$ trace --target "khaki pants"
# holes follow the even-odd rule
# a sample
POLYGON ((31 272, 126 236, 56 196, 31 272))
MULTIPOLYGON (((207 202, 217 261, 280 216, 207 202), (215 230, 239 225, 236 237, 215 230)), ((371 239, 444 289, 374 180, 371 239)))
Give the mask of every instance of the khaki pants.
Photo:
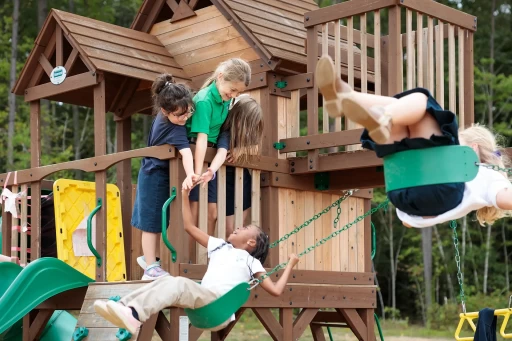
MULTIPOLYGON (((195 282, 187 278, 182 277, 164 276, 136 290, 122 298, 119 302, 126 306, 132 307, 137 311, 140 321, 144 322, 149 319, 151 315, 158 313, 162 309, 169 307, 189 308, 194 309, 199 308, 217 299, 219 295, 195 282)), ((229 323, 230 319, 219 326, 211 329, 218 330, 225 328, 229 323)))

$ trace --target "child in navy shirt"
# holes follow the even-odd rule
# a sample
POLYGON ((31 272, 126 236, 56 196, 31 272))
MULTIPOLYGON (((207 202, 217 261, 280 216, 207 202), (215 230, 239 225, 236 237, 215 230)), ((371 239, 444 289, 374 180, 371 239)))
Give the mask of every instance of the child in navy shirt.
MULTIPOLYGON (((136 228, 142 231, 142 244, 143 256, 138 257, 137 261, 145 270, 142 280, 152 280, 169 274, 160 268, 160 263, 156 256, 156 249, 161 231, 161 211, 165 201, 170 197, 169 170, 169 161, 146 157, 142 161, 138 177, 137 189, 131 223, 136 228)), ((152 92, 156 116, 152 124, 148 139, 148 146, 155 146, 169 144, 177 148, 182 156, 184 168, 187 176, 183 184, 183 188, 191 188, 200 176, 194 176, 193 165, 193 157, 190 149, 185 126, 186 121, 193 114, 193 103, 190 90, 184 84, 175 84, 173 77, 167 74, 159 76, 152 85, 152 92)))

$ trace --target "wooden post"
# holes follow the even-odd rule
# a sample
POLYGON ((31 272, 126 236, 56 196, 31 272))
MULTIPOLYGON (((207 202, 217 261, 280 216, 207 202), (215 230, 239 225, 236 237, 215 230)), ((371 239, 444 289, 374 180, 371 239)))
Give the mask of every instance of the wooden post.
POLYGON ((465 60, 464 51, 465 53, 464 46, 464 42, 465 30, 459 27, 458 30, 458 81, 459 91, 458 93, 459 97, 458 101, 459 105, 459 128, 465 128, 465 108, 464 106, 465 102, 464 98, 465 92, 464 94, 465 77, 464 58, 465 60))
MULTIPOLYGON (((307 89, 307 115, 308 135, 314 135, 318 134, 318 90, 317 83, 314 81, 314 86, 307 89)), ((307 28, 307 72, 315 72, 318 56, 318 26, 307 28)), ((319 150, 317 149, 308 151, 308 155, 309 165, 308 169, 312 171, 316 170, 318 165, 318 160, 319 150)))
POLYGON ((402 82, 403 84, 401 69, 402 54, 401 45, 401 27, 400 6, 389 7, 388 17, 389 27, 388 63, 388 95, 394 95, 402 91, 402 82))
MULTIPOLYGON (((31 202, 31 254, 30 260, 33 261, 41 257, 41 203, 40 199, 41 195, 41 182, 39 181, 31 184, 31 195, 32 199, 31 202)), ((31 168, 40 167, 41 151, 41 134, 40 130, 41 126, 40 107, 40 103, 39 99, 34 101, 30 102, 30 123, 31 145, 31 168)))
POLYGON ((473 37, 474 33, 468 30, 465 30, 464 45, 464 108, 465 112, 464 119, 464 127, 469 127, 474 121, 474 70, 473 41, 473 37))
MULTIPOLYGON (((107 171, 95 171, 96 199, 102 199, 102 206, 95 216, 96 222, 96 249, 100 255, 102 261, 100 266, 96 266, 96 275, 95 280, 98 282, 106 281, 107 277, 106 269, 107 243, 107 203, 106 199, 107 171)), ((106 95, 105 91, 106 85, 102 75, 98 75, 102 78, 94 88, 94 128, 95 150, 95 156, 106 155, 106 95)))
MULTIPOLYGON (((132 229, 131 225, 132 205, 132 193, 131 164, 131 160, 121 161, 116 167, 117 177, 117 185, 120 191, 122 217, 123 231, 123 235, 125 250, 125 255, 126 273, 127 279, 131 279, 131 270, 132 256, 136 257, 139 255, 132 255, 132 229)), ((116 152, 131 151, 131 115, 127 118, 116 122, 117 148, 116 152)))
POLYGON ((292 340, 293 338, 293 309, 291 308, 281 308, 280 307, 279 312, 280 323, 283 328, 283 336, 282 340, 292 340))
POLYGON ((176 187, 176 197, 170 206, 170 212, 171 222, 168 229, 168 238, 175 249, 177 254, 177 258, 176 262, 172 262, 170 255, 170 252, 165 245, 161 243, 160 248, 161 258, 163 263, 164 269, 168 271, 172 276, 179 276, 179 263, 188 263, 189 261, 188 239, 188 235, 184 230, 183 226, 182 207, 181 185, 186 176, 185 172, 180 158, 172 158, 169 162, 170 187, 176 187))

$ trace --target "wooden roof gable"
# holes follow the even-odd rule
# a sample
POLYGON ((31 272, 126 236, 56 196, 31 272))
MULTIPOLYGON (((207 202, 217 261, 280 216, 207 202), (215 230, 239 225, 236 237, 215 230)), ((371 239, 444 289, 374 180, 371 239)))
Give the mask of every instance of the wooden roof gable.
POLYGON ((95 75, 97 71, 101 71, 142 80, 153 81, 158 74, 166 72, 176 77, 178 82, 188 82, 189 80, 183 70, 169 54, 163 45, 152 35, 58 10, 52 9, 44 25, 35 41, 33 48, 13 90, 18 95, 27 95, 27 90, 40 84, 49 83, 49 75, 55 66, 65 66, 68 77, 76 75, 89 71, 91 75, 95 75))

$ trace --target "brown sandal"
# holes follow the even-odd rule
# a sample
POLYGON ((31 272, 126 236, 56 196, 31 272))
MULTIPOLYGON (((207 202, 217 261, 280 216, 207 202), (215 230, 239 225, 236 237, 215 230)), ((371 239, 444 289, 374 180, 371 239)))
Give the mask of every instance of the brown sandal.
POLYGON ((362 126, 368 130, 369 134, 373 141, 379 144, 384 144, 388 143, 390 136, 391 124, 391 116, 384 112, 384 108, 380 107, 372 107, 369 111, 351 98, 345 98, 343 101, 343 106, 345 109, 345 116, 350 120, 362 126))
POLYGON ((328 55, 323 55, 317 63, 315 74, 316 83, 320 91, 325 98, 324 107, 327 111, 330 117, 339 117, 343 116, 343 111, 342 102, 343 98, 347 96, 350 92, 344 93, 341 90, 341 80, 340 75, 337 75, 335 69, 333 61, 328 55))

